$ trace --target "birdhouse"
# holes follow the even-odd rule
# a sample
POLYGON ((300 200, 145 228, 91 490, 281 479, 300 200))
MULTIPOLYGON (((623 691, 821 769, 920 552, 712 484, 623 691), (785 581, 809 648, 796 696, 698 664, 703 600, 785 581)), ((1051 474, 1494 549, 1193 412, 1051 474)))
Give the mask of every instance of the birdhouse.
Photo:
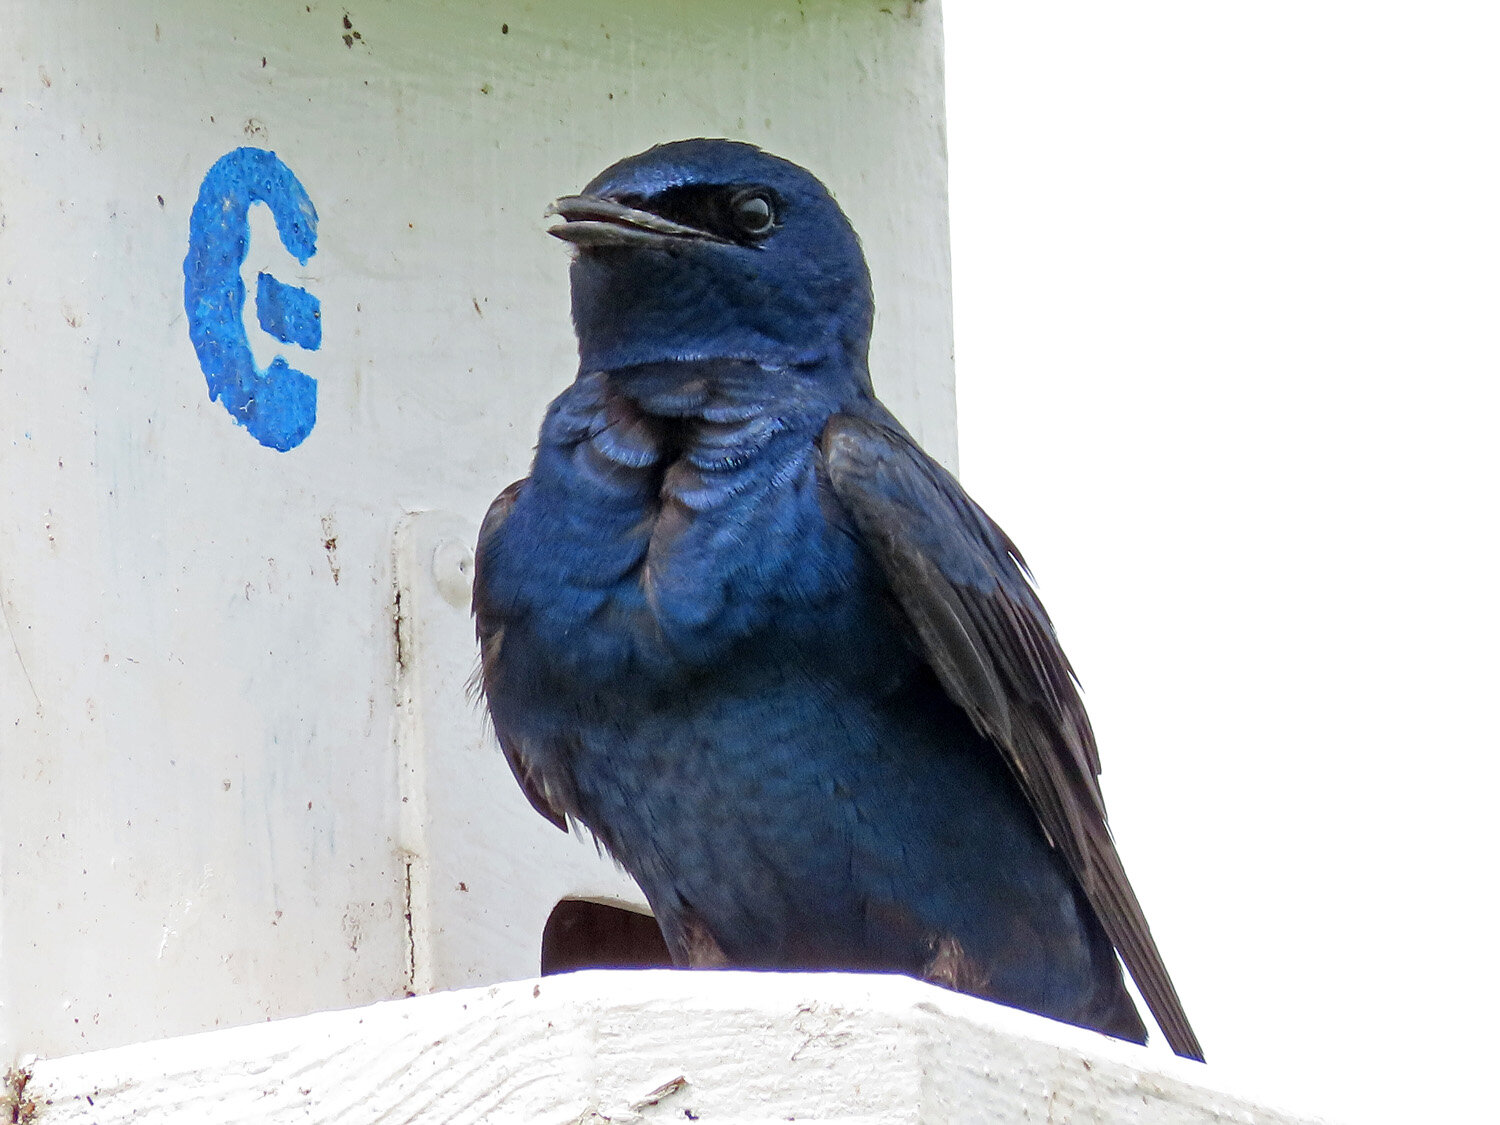
POLYGON ((526 472, 544 405, 576 375, 565 246, 546 235, 545 209, 613 160, 661 141, 698 136, 746 139, 810 167, 830 186, 863 235, 879 301, 873 360, 879 390, 932 452, 952 461, 954 437, 939 8, 934 3, 735 5, 703 4, 205 5, 174 2, 11 6, 0 52, 0 355, 5 392, 0 511, 0 691, 3 695, 0 1043, 6 1054, 58 1055, 581 966, 659 963, 664 955, 639 891, 581 830, 563 833, 528 808, 467 685, 478 661, 468 595, 477 526, 494 494, 526 472))

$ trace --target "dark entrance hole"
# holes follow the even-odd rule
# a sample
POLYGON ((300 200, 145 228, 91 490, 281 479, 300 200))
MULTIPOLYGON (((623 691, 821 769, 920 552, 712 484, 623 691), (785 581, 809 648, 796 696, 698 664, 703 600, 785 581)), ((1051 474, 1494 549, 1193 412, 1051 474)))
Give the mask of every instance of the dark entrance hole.
POLYGON ((566 899, 559 902, 549 916, 542 938, 541 973, 545 975, 587 968, 637 968, 670 967, 673 962, 653 917, 623 908, 584 900, 566 899))

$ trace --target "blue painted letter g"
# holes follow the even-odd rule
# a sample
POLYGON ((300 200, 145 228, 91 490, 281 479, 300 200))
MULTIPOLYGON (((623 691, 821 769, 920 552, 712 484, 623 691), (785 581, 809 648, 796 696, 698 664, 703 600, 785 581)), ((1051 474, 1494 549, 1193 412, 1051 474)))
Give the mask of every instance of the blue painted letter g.
MULTIPOLYGON (((291 170, 270 151, 244 146, 220 158, 207 173, 191 216, 189 250, 184 263, 184 297, 190 332, 211 395, 263 445, 284 452, 302 443, 316 423, 316 381, 277 356, 266 370, 256 368, 243 323, 245 288, 240 274, 249 246, 248 210, 255 201, 271 208, 283 246, 303 265, 316 251, 317 214, 309 197, 291 170)), ((315 350, 321 346, 320 303, 312 294, 260 272, 257 287, 257 315, 261 327, 280 341, 315 350)))

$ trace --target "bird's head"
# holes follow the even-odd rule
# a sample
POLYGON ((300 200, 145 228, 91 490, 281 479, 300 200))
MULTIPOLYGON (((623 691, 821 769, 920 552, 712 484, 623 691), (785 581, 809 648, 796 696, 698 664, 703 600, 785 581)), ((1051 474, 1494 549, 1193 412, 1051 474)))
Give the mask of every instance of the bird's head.
POLYGON ((583 370, 607 370, 679 360, 738 359, 776 368, 831 363, 863 379, 873 306, 868 272, 856 233, 828 190, 807 170, 746 143, 696 138, 660 145, 608 167, 579 194, 559 198, 551 209, 562 221, 549 232, 579 248, 572 267, 572 310, 583 370))

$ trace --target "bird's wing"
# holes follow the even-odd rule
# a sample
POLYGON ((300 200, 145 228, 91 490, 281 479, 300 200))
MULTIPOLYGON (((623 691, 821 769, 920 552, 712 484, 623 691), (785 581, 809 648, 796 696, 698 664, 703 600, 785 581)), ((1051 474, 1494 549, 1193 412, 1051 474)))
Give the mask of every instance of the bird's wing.
POLYGON ((489 572, 491 551, 513 506, 527 483, 525 477, 503 490, 491 504, 481 525, 476 545, 472 605, 481 653, 478 682, 491 706, 491 717, 508 763, 528 801, 537 812, 563 831, 568 831, 566 816, 548 797, 545 788, 517 747, 504 737, 492 706, 495 695, 493 688, 499 668, 504 639, 505 610, 489 597, 489 572))
POLYGON ((946 470, 921 451, 894 419, 872 411, 863 416, 837 415, 826 426, 820 443, 831 484, 919 637, 922 651, 948 693, 1008 761, 1051 844, 1063 854, 1176 1054, 1201 1060, 1202 1053, 1122 865, 1106 823, 1095 742, 1070 665, 1035 594, 1019 551, 946 470))

